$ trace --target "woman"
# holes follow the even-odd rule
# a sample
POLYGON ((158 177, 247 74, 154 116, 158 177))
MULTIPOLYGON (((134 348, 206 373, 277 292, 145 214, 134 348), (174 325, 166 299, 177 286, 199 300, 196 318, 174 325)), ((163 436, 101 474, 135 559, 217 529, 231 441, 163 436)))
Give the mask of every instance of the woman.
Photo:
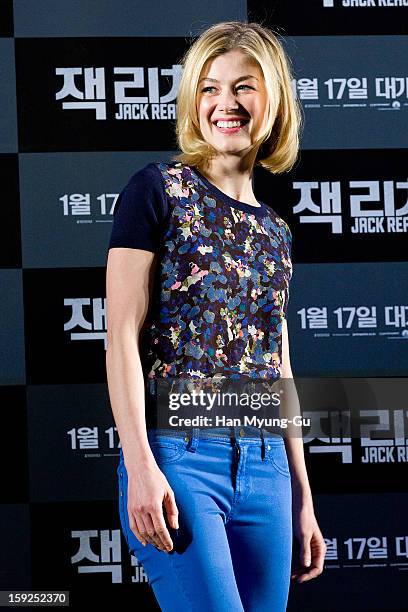
POLYGON ((256 200, 252 187, 253 168, 256 163, 276 174, 292 168, 298 153, 301 112, 291 92, 289 61, 273 32, 256 23, 228 22, 214 25, 204 32, 186 52, 178 95, 177 136, 182 153, 169 162, 150 163, 133 175, 118 198, 109 248, 107 271, 108 330, 107 373, 111 404, 121 443, 118 470, 120 519, 127 545, 143 566, 161 609, 167 612, 182 609, 198 611, 285 610, 291 578, 304 583, 322 572, 326 547, 315 517, 304 459, 302 438, 275 436, 255 427, 179 428, 157 427, 151 402, 159 381, 186 377, 199 380, 210 377, 267 379, 292 378, 289 354, 286 314, 291 274, 291 232, 285 221, 264 203, 256 200), (292 528, 300 544, 299 564, 291 573, 292 528))

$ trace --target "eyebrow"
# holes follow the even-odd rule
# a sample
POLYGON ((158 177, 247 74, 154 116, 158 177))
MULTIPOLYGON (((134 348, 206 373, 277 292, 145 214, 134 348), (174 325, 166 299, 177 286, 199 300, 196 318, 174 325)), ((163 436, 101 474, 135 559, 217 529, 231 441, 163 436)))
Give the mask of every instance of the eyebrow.
MULTIPOLYGON (((258 80, 259 80, 258 78, 252 75, 245 75, 238 78, 233 82, 236 82, 252 78, 258 80)), ((219 82, 217 79, 205 77, 199 80, 199 84, 200 82, 205 80, 213 82, 219 82)))

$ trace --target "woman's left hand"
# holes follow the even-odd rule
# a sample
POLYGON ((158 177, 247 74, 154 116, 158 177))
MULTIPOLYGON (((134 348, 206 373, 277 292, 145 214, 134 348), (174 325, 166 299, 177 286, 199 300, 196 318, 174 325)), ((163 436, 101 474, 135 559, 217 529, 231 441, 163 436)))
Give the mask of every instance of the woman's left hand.
POLYGON ((299 564, 292 568, 291 576, 291 580, 301 583, 312 579, 323 573, 324 561, 327 548, 317 522, 314 512, 313 505, 310 503, 297 505, 295 502, 293 510, 293 521, 294 532, 300 544, 299 564))

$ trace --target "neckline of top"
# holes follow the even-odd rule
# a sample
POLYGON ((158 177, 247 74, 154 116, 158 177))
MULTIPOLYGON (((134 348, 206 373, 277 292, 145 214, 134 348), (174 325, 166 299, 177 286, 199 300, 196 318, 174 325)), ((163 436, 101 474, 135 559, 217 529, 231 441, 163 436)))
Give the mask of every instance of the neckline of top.
POLYGON ((231 207, 262 217, 267 216, 268 208, 264 202, 258 200, 259 206, 248 204, 235 199, 227 195, 212 183, 194 166, 189 166, 191 172, 193 172, 197 177, 200 180, 220 199, 226 203, 231 207))

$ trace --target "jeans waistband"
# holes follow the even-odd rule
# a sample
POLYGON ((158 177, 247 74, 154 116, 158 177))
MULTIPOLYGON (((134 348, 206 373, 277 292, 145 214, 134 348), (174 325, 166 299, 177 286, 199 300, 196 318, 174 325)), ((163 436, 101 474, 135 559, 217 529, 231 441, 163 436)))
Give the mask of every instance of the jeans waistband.
POLYGON ((162 435, 178 437, 215 438, 243 439, 248 440, 264 439, 281 444, 283 441, 283 435, 271 433, 270 431, 252 426, 229 426, 225 427, 213 427, 209 428, 191 427, 187 427, 183 429, 159 428, 154 428, 148 429, 149 435, 162 435))
POLYGON ((251 426, 233 427, 201 428, 195 427, 187 428, 183 430, 159 429, 148 429, 148 436, 150 439, 156 435, 164 435, 176 437, 184 437, 189 451, 196 452, 200 439, 209 439, 221 441, 225 440, 228 441, 237 448, 243 444, 256 444, 260 439, 261 455, 263 461, 266 455, 266 446, 276 445, 283 445, 284 441, 283 437, 277 434, 274 435, 262 429, 251 426))

